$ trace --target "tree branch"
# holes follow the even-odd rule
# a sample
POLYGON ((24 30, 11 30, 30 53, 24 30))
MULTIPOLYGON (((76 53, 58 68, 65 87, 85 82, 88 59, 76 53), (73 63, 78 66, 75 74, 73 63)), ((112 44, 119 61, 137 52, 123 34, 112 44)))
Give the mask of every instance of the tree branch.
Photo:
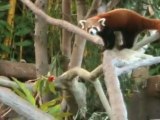
POLYGON ((141 41, 136 44, 135 45, 132 49, 134 50, 138 50, 139 49, 145 45, 155 41, 160 38, 160 33, 157 31, 156 33, 146 38, 145 38, 141 41))
MULTIPOLYGON (((13 81, 12 81, 8 78, 4 76, 0 76, 0 86, 11 88, 18 88, 19 86, 13 81)), ((29 83, 31 84, 27 83, 26 84, 27 88, 32 91, 33 91, 33 84, 29 83)))
POLYGON ((116 69, 118 76, 124 73, 127 73, 134 69, 138 68, 139 67, 145 66, 149 66, 160 63, 160 57, 153 57, 151 58, 145 59, 131 64, 127 65, 125 65, 125 66, 121 68, 117 68, 117 71, 116 69))
MULTIPOLYGON (((93 83, 98 94, 105 109, 109 115, 109 116, 112 115, 112 111, 111 113, 110 108, 108 102, 107 102, 105 97, 102 92, 102 88, 100 88, 100 84, 96 81, 95 80, 98 76, 102 75, 103 71, 102 70, 102 65, 99 65, 97 68, 90 72, 84 69, 76 67, 69 70, 58 77, 52 82, 54 82, 56 87, 63 89, 64 84, 65 84, 69 81, 73 80, 76 76, 78 76, 85 80, 90 81, 93 83)), ((128 65, 123 66, 125 67, 117 68, 116 71, 117 75, 120 75, 131 70, 141 66, 146 66, 159 63, 160 61, 160 57, 153 57, 151 58, 145 59, 141 61, 136 62, 128 65)), ((13 87, 18 87, 14 82, 10 81, 5 78, 0 77, 0 85, 7 86, 5 87, 10 87, 15 86, 13 87)), ((27 84, 28 87, 31 91, 32 89, 32 84, 27 84)), ((106 70, 108 68, 107 66, 106 70)))
POLYGON ((58 81, 62 81, 60 82, 64 83, 71 80, 76 77, 78 76, 83 79, 89 81, 95 80, 96 78, 102 74, 102 65, 100 65, 95 69, 94 69, 91 73, 84 69, 77 67, 71 69, 67 71, 60 76, 55 80, 55 82, 58 81))
POLYGON ((12 62, 10 61, 0 60, 0 75, 6 76, 9 77, 16 77, 18 79, 22 80, 35 79, 36 77, 36 69, 34 64, 28 63, 12 62))
POLYGON ((55 118, 54 118, 50 115, 44 112, 43 112, 37 108, 32 106, 32 105, 17 95, 9 89, 8 88, 0 87, 0 101, 14 109, 17 113, 27 118, 27 119, 34 120, 55 120, 55 118))
POLYGON ((105 78, 106 79, 104 79, 107 90, 107 91, 109 98, 110 103, 113 114, 111 117, 111 120, 127 120, 127 112, 123 98, 123 96, 120 88, 120 84, 118 79, 118 75, 116 73, 116 69, 113 63, 114 57, 116 56, 113 56, 112 52, 111 52, 107 50, 105 52, 104 50, 103 57, 104 55, 103 60, 103 70, 105 78))
POLYGON ((102 103, 104 108, 106 111, 110 119, 111 117, 112 119, 113 114, 110 106, 109 103, 108 99, 107 99, 105 94, 102 88, 100 81, 97 79, 96 80, 92 82, 96 90, 96 92, 97 92, 102 103))
POLYGON ((43 11, 38 8, 29 0, 19 0, 22 2, 34 12, 35 14, 43 19, 48 23, 52 25, 56 25, 57 26, 65 29, 78 35, 86 39, 91 41, 92 42, 96 44, 103 45, 104 45, 103 41, 102 40, 99 36, 94 36, 89 34, 83 30, 76 26, 66 21, 58 19, 53 18, 44 13, 43 11))

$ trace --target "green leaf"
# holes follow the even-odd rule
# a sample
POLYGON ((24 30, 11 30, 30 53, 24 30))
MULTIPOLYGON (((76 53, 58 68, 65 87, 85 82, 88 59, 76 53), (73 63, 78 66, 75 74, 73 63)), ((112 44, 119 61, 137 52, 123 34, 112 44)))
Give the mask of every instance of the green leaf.
POLYGON ((23 98, 25 99, 25 94, 20 90, 18 88, 12 87, 12 88, 16 93, 17 94, 23 98))
POLYGON ((32 45, 32 42, 28 40, 27 40, 20 42, 16 42, 15 45, 18 46, 28 46, 32 45))
POLYGON ((2 44, 0 44, 0 49, 4 51, 5 52, 10 53, 11 52, 10 47, 6 46, 2 44))
POLYGON ((68 117, 72 115, 71 113, 67 112, 59 112, 51 115, 55 116, 58 120, 63 120, 64 117, 68 117))
POLYGON ((22 25, 18 28, 17 29, 15 35, 19 36, 23 36, 30 33, 32 30, 32 29, 24 25, 22 25))
POLYGON ((35 87, 36 90, 42 94, 45 93, 49 92, 49 86, 47 82, 49 82, 44 78, 37 80, 35 87))
POLYGON ((56 94, 56 91, 55 86, 53 82, 48 82, 49 86, 49 90, 53 93, 56 94))
POLYGON ((24 93, 26 100, 28 100, 31 104, 35 106, 36 104, 36 102, 32 94, 28 89, 24 83, 19 82, 16 78, 12 78, 17 84, 22 92, 24 93))
POLYGON ((57 105, 53 106, 55 107, 50 108, 48 112, 53 115, 54 115, 61 112, 61 105, 59 104, 57 105))
POLYGON ((34 89, 39 92, 40 91, 40 87, 42 80, 37 80, 34 86, 34 89))
POLYGON ((0 6, 0 11, 4 11, 9 9, 10 7, 10 5, 8 4, 6 5, 0 6))
POLYGON ((62 100, 62 97, 58 97, 58 98, 52 100, 41 105, 40 107, 43 111, 47 112, 49 107, 55 106, 56 104, 62 100))

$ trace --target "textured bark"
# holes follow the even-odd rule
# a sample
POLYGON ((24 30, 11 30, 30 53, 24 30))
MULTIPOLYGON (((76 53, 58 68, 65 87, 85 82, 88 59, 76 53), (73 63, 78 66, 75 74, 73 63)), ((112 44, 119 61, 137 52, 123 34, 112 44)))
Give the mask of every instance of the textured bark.
MULTIPOLYGON (((78 82, 78 78, 75 78, 70 85, 70 89, 72 92, 74 97, 71 99, 69 100, 73 102, 73 103, 77 103, 76 106, 72 106, 74 105, 70 104, 71 111, 75 114, 78 110, 79 107, 80 110, 86 108, 86 93, 85 89, 86 90, 85 86, 78 82)), ((77 66, 80 67, 82 63, 84 49, 85 47, 86 40, 85 40, 81 37, 76 35, 75 38, 74 46, 73 47, 73 51, 71 57, 70 66, 68 67, 72 68, 77 66)), ((77 21, 79 21, 79 20, 84 18, 86 11, 85 4, 85 0, 78 0, 76 1, 77 11, 77 21)), ((85 110, 84 112, 83 110, 84 114, 83 116, 85 116, 85 110)))
MULTIPOLYGON (((61 43, 62 41, 61 46, 62 55, 67 56, 65 57, 70 58, 71 54, 71 38, 70 40, 71 36, 71 33, 68 31, 64 29, 62 31, 62 39, 61 43)), ((71 0, 62 0, 62 19, 70 22, 71 18, 71 0)))
POLYGON ((24 80, 35 79, 36 77, 36 72, 35 65, 33 64, 26 63, 22 63, 7 61, 0 60, 0 75, 10 77, 14 77, 20 80, 24 80))
MULTIPOLYGON (((72 55, 71 57, 70 68, 77 66, 81 66, 82 61, 83 57, 84 47, 85 49, 86 40, 85 40, 81 37, 76 35, 75 37, 75 41, 74 43, 72 55)), ((85 0, 77 0, 76 2, 77 6, 76 4, 77 8, 77 21, 78 21, 84 18, 86 11, 85 4, 85 0)))
MULTIPOLYGON (((48 26, 45 20, 40 17, 36 15, 35 28, 35 49, 36 65, 36 71, 37 77, 42 75, 46 75, 48 71, 48 61, 47 44, 47 34, 48 26)), ((35 5, 41 9, 45 11, 47 7, 47 0, 36 0, 35 5)))
POLYGON ((121 89, 120 90, 120 85, 119 81, 118 76, 116 73, 116 69, 113 63, 114 57, 111 52, 106 50, 103 55, 104 59, 103 57, 103 68, 105 79, 104 78, 105 82, 105 83, 107 90, 107 92, 108 94, 111 107, 113 113, 111 117, 111 120, 128 120, 127 116, 127 112, 124 101, 121 89))

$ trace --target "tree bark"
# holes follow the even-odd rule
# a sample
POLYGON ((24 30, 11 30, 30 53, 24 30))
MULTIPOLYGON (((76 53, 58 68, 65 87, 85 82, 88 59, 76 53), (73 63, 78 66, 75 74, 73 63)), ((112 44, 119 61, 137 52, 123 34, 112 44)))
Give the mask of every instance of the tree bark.
POLYGON ((107 89, 107 91, 109 98, 110 103, 112 111, 113 115, 112 113, 111 120, 128 120, 127 115, 127 111, 124 101, 119 81, 118 76, 116 73, 116 68, 113 61, 114 61, 115 58, 114 57, 110 51, 109 50, 105 50, 107 51, 104 51, 103 56, 103 68, 105 84, 107 89))
MULTIPOLYGON (((70 40, 71 36, 71 33, 68 31, 64 29, 62 31, 62 36, 61 47, 62 55, 63 55, 68 58, 70 58, 71 54, 71 38, 70 40)), ((70 22, 71 18, 71 0, 62 0, 62 19, 70 22)))
MULTIPOLYGON (((77 113, 78 109, 85 109, 86 107, 86 93, 85 89, 86 90, 85 86, 81 83, 78 82, 78 78, 75 78, 70 85, 70 90, 71 90, 74 97, 71 99, 69 100, 73 102, 73 103, 77 103, 76 106, 76 107, 71 104, 69 105, 71 109, 71 110, 73 113, 77 113)), ((81 37, 76 35, 75 37, 75 41, 73 47, 73 51, 71 57, 70 65, 69 68, 72 68, 76 66, 80 67, 82 63, 84 49, 85 47, 86 40, 85 40, 81 37)), ((85 0, 78 0, 76 1, 77 11, 77 21, 79 21, 79 20, 84 18, 86 11, 85 4, 85 0)), ((84 112, 83 116, 85 117, 85 111, 82 112, 84 112)))
POLYGON ((24 81, 32 79, 35 79, 36 77, 36 69, 34 64, 28 63, 21 63, 8 61, 0 60, 0 75, 10 77, 14 77, 20 80, 24 80, 24 81))
MULTIPOLYGON (((35 51, 36 63, 36 71, 37 77, 41 76, 42 75, 46 75, 48 71, 48 59, 47 42, 47 35, 48 25, 46 21, 40 17, 36 15, 35 18, 36 18, 35 25, 35 45, 34 43, 35 47, 35 51)), ((45 11, 46 11, 48 1, 46 0, 36 0, 35 5, 41 9, 45 11)))
POLYGON ((0 101, 9 106, 19 114, 27 118, 27 119, 34 120, 55 120, 55 118, 48 114, 44 112, 43 112, 26 101, 17 95, 9 89, 8 88, 0 87, 0 101))

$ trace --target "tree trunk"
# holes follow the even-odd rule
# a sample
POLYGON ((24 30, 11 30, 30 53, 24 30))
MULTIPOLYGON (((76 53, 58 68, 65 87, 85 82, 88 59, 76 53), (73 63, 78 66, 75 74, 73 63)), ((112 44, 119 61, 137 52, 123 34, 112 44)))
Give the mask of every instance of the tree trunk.
MULTIPOLYGON (((70 100, 73 101, 71 102, 77 103, 76 107, 71 104, 70 103, 70 108, 71 108, 73 113, 75 114, 78 110, 77 108, 82 109, 84 110, 83 112, 81 115, 85 116, 85 110, 84 109, 86 108, 86 91, 85 91, 86 89, 84 85, 78 82, 78 78, 74 79, 70 86, 70 90, 72 91, 74 98, 70 100)), ((80 67, 82 62, 84 49, 85 47, 86 40, 85 40, 82 38, 76 35, 74 44, 73 49, 73 51, 71 57, 70 66, 68 67, 72 68, 78 66, 80 67)), ((83 19, 86 13, 85 0, 78 0, 76 1, 77 11, 77 21, 80 21, 78 20, 83 19)))
MULTIPOLYGON (((36 65, 36 71, 37 77, 41 76, 42 75, 46 75, 48 71, 48 61, 47 44, 47 36, 48 24, 40 17, 36 16, 35 23, 35 40, 34 38, 35 42, 35 49, 36 65)), ((46 0, 36 0, 35 5, 41 9, 45 11, 46 10, 48 1, 46 0)))
MULTIPOLYGON (((68 58, 70 58, 71 54, 71 38, 70 40, 71 36, 71 33, 68 31, 64 29, 62 31, 62 40, 61 47, 62 55, 63 55, 68 58)), ((62 0, 62 19, 70 22, 71 18, 71 0, 62 0)))

